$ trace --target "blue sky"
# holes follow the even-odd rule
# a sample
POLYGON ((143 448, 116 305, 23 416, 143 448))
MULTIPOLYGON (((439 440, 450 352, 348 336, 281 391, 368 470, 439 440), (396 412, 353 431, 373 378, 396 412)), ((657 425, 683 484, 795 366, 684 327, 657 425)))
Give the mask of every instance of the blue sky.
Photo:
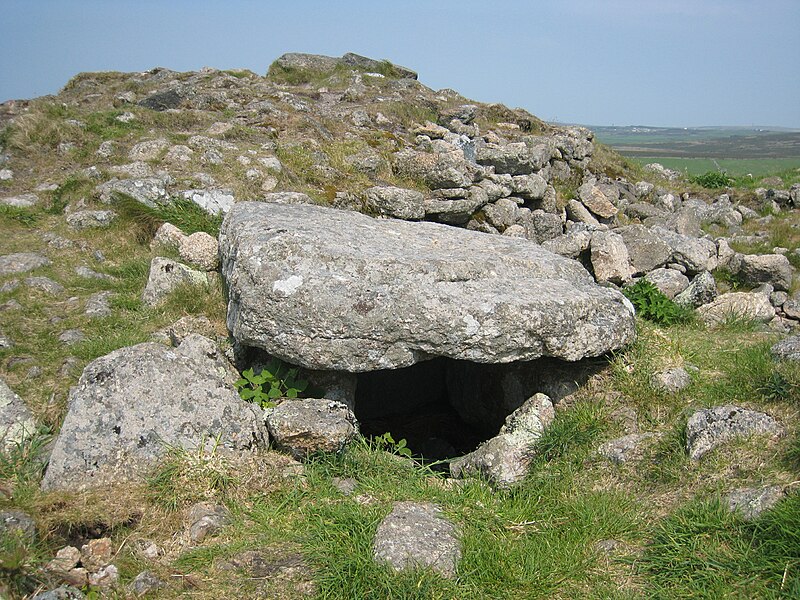
POLYGON ((699 126, 704 125, 773 125, 800 128, 800 0, 482 0, 322 1, 186 0, 4 0, 0 28, 0 101, 55 93, 77 72, 105 70, 140 71, 159 65, 182 71, 204 67, 247 68, 262 74, 279 54, 292 51, 339 55, 349 51, 390 60, 417 70, 421 81, 432 88, 452 88, 475 100, 521 106, 543 119, 599 125, 699 126))

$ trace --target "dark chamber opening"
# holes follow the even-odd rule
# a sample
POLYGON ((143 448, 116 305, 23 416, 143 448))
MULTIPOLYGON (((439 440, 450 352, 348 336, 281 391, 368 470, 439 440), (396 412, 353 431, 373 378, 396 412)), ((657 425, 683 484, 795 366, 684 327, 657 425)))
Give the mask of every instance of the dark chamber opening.
POLYGON ((371 437, 390 432, 395 440, 405 438, 412 453, 429 460, 444 460, 471 452, 482 442, 497 435, 507 416, 537 392, 545 393, 555 402, 574 391, 607 362, 602 359, 571 363, 555 359, 542 359, 504 364, 482 364, 443 358, 436 358, 402 369, 377 371, 357 374, 354 409, 364 436, 371 437))
POLYGON ((495 434, 484 427, 468 423, 456 409, 447 384, 448 363, 455 362, 441 357, 401 369, 376 371, 358 374, 355 398, 355 412, 360 424, 361 433, 367 437, 380 436, 389 431, 395 440, 406 439, 408 447, 414 455, 429 460, 441 460, 463 455, 473 450, 483 441, 495 434))

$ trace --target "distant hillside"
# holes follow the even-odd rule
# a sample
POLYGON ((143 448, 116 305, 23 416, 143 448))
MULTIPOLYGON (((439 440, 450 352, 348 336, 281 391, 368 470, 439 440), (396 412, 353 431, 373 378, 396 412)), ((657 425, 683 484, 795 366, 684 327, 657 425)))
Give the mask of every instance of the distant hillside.
POLYGON ((689 128, 664 128, 644 126, 591 126, 598 140, 625 155, 632 156, 652 156, 696 158, 789 158, 800 157, 800 130, 775 127, 711 127, 689 128))

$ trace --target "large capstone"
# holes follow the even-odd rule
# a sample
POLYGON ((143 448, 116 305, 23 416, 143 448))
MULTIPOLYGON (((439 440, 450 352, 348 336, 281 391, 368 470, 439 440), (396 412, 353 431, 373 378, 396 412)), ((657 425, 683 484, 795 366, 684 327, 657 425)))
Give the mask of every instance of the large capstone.
POLYGON ((437 356, 483 363, 504 363, 548 356, 574 361, 615 350, 634 340, 633 308, 618 291, 597 286, 587 271, 576 261, 558 256, 527 240, 489 235, 433 223, 375 219, 361 214, 308 205, 244 202, 235 204, 223 222, 220 237, 222 271, 228 287, 228 326, 239 345, 258 347, 290 363, 314 369, 360 372, 404 367, 437 356))

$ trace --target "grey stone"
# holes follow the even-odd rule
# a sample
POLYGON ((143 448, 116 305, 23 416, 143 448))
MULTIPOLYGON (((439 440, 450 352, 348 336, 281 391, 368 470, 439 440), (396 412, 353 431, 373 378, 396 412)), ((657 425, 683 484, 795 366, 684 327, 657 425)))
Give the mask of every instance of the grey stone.
POLYGON ((315 204, 314 200, 306 194, 299 192, 275 192, 264 195, 264 201, 283 204, 315 204))
POLYGON ((424 197, 422 193, 415 190, 388 186, 376 186, 366 190, 366 207, 378 214, 406 220, 419 220, 425 217, 424 197))
POLYGON ((27 193, 25 194, 1 198, 0 199, 0 205, 2 205, 17 208, 30 208, 35 206, 40 201, 37 195, 33 193, 27 193))
POLYGON ((533 447, 544 431, 552 422, 555 416, 552 402, 549 397, 543 394, 536 394, 508 416, 498 435, 488 440, 471 453, 450 462, 450 472, 453 477, 460 478, 471 476, 479 476, 485 478, 497 487, 508 487, 520 481, 527 475, 533 454, 533 447))
POLYGON ((674 298, 675 302, 682 305, 697 308, 711 302, 717 297, 718 293, 716 281, 711 273, 707 271, 703 271, 695 276, 685 290, 677 294, 674 298))
POLYGON ((466 192, 465 197, 452 199, 425 198, 424 205, 426 215, 442 222, 458 225, 466 224, 473 213, 488 204, 488 194, 481 186, 471 186, 466 192))
POLYGON ((591 182, 587 182, 579 187, 578 192, 579 198, 583 205, 600 218, 610 218, 617 214, 618 210, 601 187, 591 182))
POLYGON ((217 189, 205 189, 201 190, 187 190, 180 193, 184 198, 193 202, 209 214, 216 215, 227 213, 236 201, 233 193, 227 190, 217 189))
POLYGON ((771 348, 771 352, 774 357, 779 360, 800 361, 800 335, 794 335, 786 338, 774 344, 771 348))
POLYGON ((603 354, 634 339, 632 308, 620 293, 596 286, 581 265, 553 254, 528 241, 483 234, 432 223, 374 219, 356 213, 313 206, 291 206, 250 202, 237 204, 224 220, 220 237, 223 275, 229 288, 228 327, 239 344, 260 347, 290 363, 314 369, 355 372, 408 366, 436 355, 479 362, 506 362, 552 356, 573 360, 603 354))
POLYGON ((461 552, 456 527, 441 515, 439 507, 431 503, 396 502, 391 512, 379 525, 374 538, 373 549, 375 561, 386 562, 396 571, 417 568, 430 568, 446 577, 454 577, 461 552))
POLYGON ((8 349, 13 348, 15 344, 11 338, 1 332, 0 333, 0 349, 8 349))
POLYGON ((239 451, 265 447, 268 435, 263 425, 260 409, 241 400, 235 390, 217 375, 215 361, 208 359, 201 361, 155 343, 144 343, 132 347, 122 348, 91 362, 85 369, 77 385, 70 391, 67 414, 56 442, 42 484, 43 489, 82 488, 138 478, 163 456, 169 446, 195 450, 200 444, 217 445, 217 451, 239 451))
POLYGON ((574 199, 570 199, 567 204, 566 209, 567 214, 570 219, 578 223, 584 223, 590 225, 599 225, 599 222, 582 203, 574 199))
POLYGON ((540 170, 550 161, 554 148, 551 141, 545 142, 540 139, 530 137, 526 141, 503 144, 488 144, 482 145, 477 148, 476 158, 477 164, 494 167, 496 173, 516 175, 527 175, 540 170))
POLYGON ((701 214, 701 222, 704 224, 718 224, 724 227, 736 227, 741 225, 743 218, 741 213, 732 204, 728 195, 723 194, 711 205, 706 208, 701 214))
POLYGON ((17 510, 0 511, 0 537, 11 535, 12 536, 18 536, 30 542, 36 538, 36 524, 32 517, 23 511, 17 510))
POLYGON ((140 597, 155 591, 165 586, 165 583, 150 571, 145 570, 139 573, 131 582, 128 587, 129 592, 138 597, 140 597))
POLYGON ((786 489, 782 486, 777 485, 758 488, 746 488, 735 490, 729 493, 726 498, 727 505, 732 512, 736 512, 743 518, 748 521, 756 519, 764 512, 770 509, 786 496, 786 489))
POLYGON ((139 102, 138 105, 153 110, 162 111, 179 108, 183 100, 179 92, 174 90, 167 90, 157 91, 139 102))
POLYGON ((453 188, 465 188, 470 186, 475 179, 477 169, 464 158, 463 152, 459 150, 443 153, 418 152, 410 149, 406 149, 394 154, 394 168, 398 174, 406 176, 423 181, 430 189, 453 188))
POLYGON ((204 232, 196 232, 188 236, 181 237, 178 247, 180 258, 190 264, 195 266, 204 271, 215 271, 219 265, 219 245, 217 239, 204 232))
POLYGON ((667 215, 666 211, 649 203, 641 202, 632 203, 625 207, 624 211, 629 217, 642 220, 642 221, 653 218, 660 219, 666 219, 667 215))
POLYGON ((622 464, 642 459, 643 457, 643 451, 647 441, 656 437, 656 434, 648 432, 649 433, 633 433, 606 442, 598 448, 598 453, 612 462, 616 464, 622 464))
POLYGON ((540 244, 552 239, 558 238, 562 235, 564 230, 562 220, 560 216, 543 211, 545 210, 538 209, 530 211, 526 207, 520 210, 520 221, 524 226, 526 237, 540 244))
POLYGON ((32 597, 32 600, 85 600, 86 596, 80 590, 68 585, 63 585, 54 589, 39 593, 32 597))
POLYGON ((152 140, 145 140, 134 145, 129 152, 128 157, 133 161, 151 161, 159 158, 162 153, 170 144, 167 139, 162 138, 152 140))
POLYGON ((501 198, 495 202, 485 205, 482 210, 487 222, 501 233, 516 223, 519 217, 519 207, 514 201, 508 198, 501 198))
POLYGON ((23 252, 0 256, 0 276, 12 274, 28 272, 42 267, 51 265, 51 261, 40 254, 31 252, 23 252))
POLYGON ((683 367, 676 367, 653 373, 650 379, 650 386, 657 390, 669 394, 674 394, 684 389, 690 385, 691 381, 689 373, 683 367))
POLYGON ((109 281, 115 281, 115 278, 112 276, 104 273, 100 273, 89 268, 85 266, 76 266, 75 269, 75 273, 80 276, 89 279, 95 279, 109 281))
POLYGON ((82 230, 92 228, 104 228, 109 226, 117 217, 117 213, 111 210, 102 210, 98 211, 90 210, 82 210, 69 214, 66 218, 68 225, 76 230, 82 230))
POLYGON ((61 333, 58 337, 59 341, 67 345, 73 345, 85 341, 87 338, 84 332, 79 329, 70 329, 61 333))
POLYGON ((157 205, 169 203, 170 198, 166 188, 166 181, 162 178, 152 177, 135 179, 114 179, 98 186, 97 191, 101 201, 107 204, 112 202, 116 194, 126 195, 151 208, 155 208, 157 205))
POLYGON ((648 273, 668 263, 672 256, 672 248, 658 236, 642 225, 631 225, 615 229, 614 232, 622 236, 635 274, 642 273, 648 273))
POLYGON ((591 262, 595 277, 598 282, 611 282, 619 284, 628 281, 634 272, 634 268, 631 266, 627 248, 622 237, 614 232, 607 232, 597 231, 592 235, 592 239, 590 244, 591 262))
POLYGON ((737 254, 730 260, 728 269, 745 283, 751 285, 766 283, 773 285, 776 290, 788 291, 792 285, 793 269, 787 257, 779 254, 759 255, 737 254))
POLYGON ((701 320, 710 325, 722 323, 729 319, 750 319, 766 323, 772 320, 775 316, 775 310, 769 300, 769 295, 761 293, 735 292, 729 292, 719 296, 709 303, 700 306, 697 310, 701 320))
POLYGON ((513 193, 527 200, 540 200, 544 197, 547 187, 547 182, 540 174, 531 174, 529 175, 522 175, 514 176, 512 180, 512 185, 513 193))
POLYGON ((153 239, 150 244, 150 249, 155 249, 161 246, 169 247, 177 249, 181 242, 186 236, 179 228, 169 223, 163 223, 156 232, 153 239))
POLYGON ((664 228, 656 226, 651 229, 652 233, 661 238, 672 250, 673 260, 686 267, 688 271, 695 273, 714 270, 717 266, 717 248, 713 241, 703 238, 697 238, 677 233, 664 228))
POLYGON ((95 293, 88 297, 85 304, 84 313, 88 318, 99 318, 108 316, 112 314, 110 303, 111 298, 115 295, 110 291, 101 291, 95 293))
POLYGON ((680 272, 673 269, 659 268, 646 274, 644 278, 650 282, 669 298, 672 299, 682 292, 687 289, 690 284, 689 279, 680 272))
POLYGON ((635 194, 640 198, 649 196, 654 190, 655 186, 651 183, 644 181, 640 181, 635 184, 635 194))
POLYGON ((353 478, 344 478, 334 477, 331 481, 334 487, 335 487, 343 494, 347 496, 352 496, 355 492, 358 486, 358 482, 353 478))
POLYGON ((65 293, 65 288, 60 284, 47 277, 35 276, 25 278, 25 284, 29 287, 36 289, 53 296, 59 296, 65 293))
POLYGON ((205 538, 216 534, 230 522, 230 514, 226 507, 208 502, 199 502, 190 507, 188 511, 189 533, 190 539, 195 543, 201 543, 205 538))
POLYGON ((21 444, 27 438, 36 432, 36 423, 32 414, 22 399, 0 378, 0 449, 8 450, 21 444))
POLYGON ((298 459, 303 459, 316 452, 341 452, 354 437, 358 431, 358 423, 351 410, 343 403, 326 399, 311 399, 295 400, 287 399, 269 412, 265 418, 271 437, 277 448, 288 452, 298 459))
POLYGON ((183 285, 204 286, 208 285, 208 279, 206 273, 192 269, 178 262, 162 257, 156 257, 152 259, 148 280, 142 295, 142 301, 146 304, 152 306, 156 305, 174 290, 183 285))
POLYGON ((686 429, 686 448, 691 460, 698 460, 707 453, 722 444, 736 438, 760 434, 775 436, 781 434, 783 429, 775 419, 764 413, 750 410, 734 405, 726 405, 697 411, 688 419, 686 429))
POLYGON ((547 250, 568 258, 576 259, 589 248, 592 235, 590 231, 572 231, 552 239, 543 241, 542 246, 547 250))

